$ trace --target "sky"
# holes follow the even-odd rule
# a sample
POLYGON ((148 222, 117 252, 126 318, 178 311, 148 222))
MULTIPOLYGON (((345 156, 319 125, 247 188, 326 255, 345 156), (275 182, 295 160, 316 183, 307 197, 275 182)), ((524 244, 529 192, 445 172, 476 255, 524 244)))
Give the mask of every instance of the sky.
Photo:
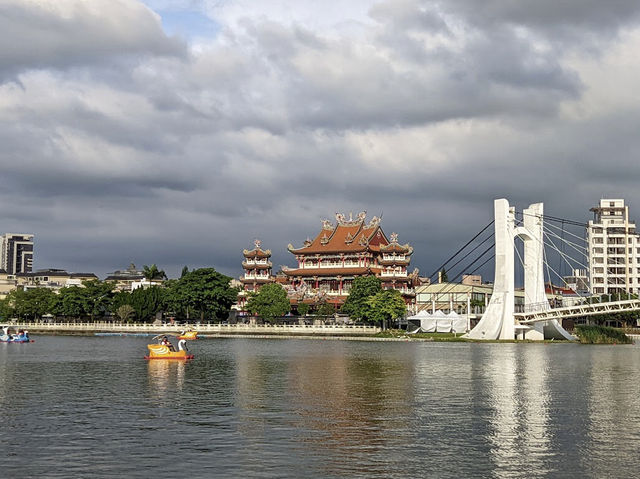
POLYGON ((533 2, 459 0, 306 1, 262 0, 0 0, 0 232, 35 234, 34 269, 57 268, 103 276, 118 269, 154 263, 175 278, 183 267, 212 267, 235 278, 241 274, 242 249, 251 249, 256 238, 273 253, 274 273, 281 265, 296 266, 287 244, 297 247, 320 231, 322 219, 335 220, 336 212, 382 216, 382 230, 415 247, 411 265, 427 276, 492 219, 494 198, 506 198, 519 210, 541 201, 548 215, 586 222, 600 198, 625 198, 632 219, 640 220, 640 90, 640 3, 636 0, 540 0, 533 2))

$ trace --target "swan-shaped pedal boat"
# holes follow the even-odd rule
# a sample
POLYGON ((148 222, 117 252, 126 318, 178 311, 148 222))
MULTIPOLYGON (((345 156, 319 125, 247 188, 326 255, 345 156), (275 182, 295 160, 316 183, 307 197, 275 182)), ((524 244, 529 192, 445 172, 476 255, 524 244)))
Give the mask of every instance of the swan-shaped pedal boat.
POLYGON ((179 340, 196 340, 198 339, 198 335, 197 331, 193 330, 189 330, 185 331, 182 331, 180 335, 178 337, 179 340))
POLYGON ((0 342, 15 343, 29 343, 34 341, 29 337, 28 331, 19 330, 17 334, 10 334, 9 328, 5 327, 0 335, 0 342))
POLYGON ((186 360, 195 358, 193 354, 189 354, 186 345, 186 341, 183 339, 178 342, 178 350, 176 351, 172 344, 168 340, 166 337, 161 338, 159 344, 148 344, 149 355, 144 357, 146 360, 159 359, 177 359, 186 360))

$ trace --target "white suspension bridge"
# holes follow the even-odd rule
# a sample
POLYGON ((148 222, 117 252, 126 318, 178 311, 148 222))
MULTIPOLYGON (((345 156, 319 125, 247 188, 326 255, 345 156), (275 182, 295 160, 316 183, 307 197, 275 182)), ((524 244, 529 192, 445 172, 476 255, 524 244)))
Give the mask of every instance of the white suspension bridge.
MULTIPOLYGON (((506 199, 498 199, 494 201, 495 275, 493 293, 485 311, 478 323, 466 336, 473 339, 485 340, 510 339, 514 338, 535 340, 550 339, 575 339, 561 326, 561 319, 583 317, 622 312, 640 311, 640 300, 632 299, 604 302, 590 303, 584 297, 582 304, 553 308, 546 297, 544 271, 545 263, 549 274, 552 270, 557 276, 561 277, 545 260, 545 233, 548 240, 547 244, 564 260, 569 264, 585 266, 564 252, 556 243, 560 241, 580 254, 583 259, 588 259, 587 249, 574 241, 567 240, 544 226, 543 203, 532 204, 522 212, 523 221, 517 222, 515 208, 510 206, 506 199), (515 257, 517 253, 524 270, 524 312, 514 312, 515 272, 515 257), (523 256, 518 250, 516 240, 523 241, 523 256)), ((573 235, 582 241, 580 237, 573 235)))

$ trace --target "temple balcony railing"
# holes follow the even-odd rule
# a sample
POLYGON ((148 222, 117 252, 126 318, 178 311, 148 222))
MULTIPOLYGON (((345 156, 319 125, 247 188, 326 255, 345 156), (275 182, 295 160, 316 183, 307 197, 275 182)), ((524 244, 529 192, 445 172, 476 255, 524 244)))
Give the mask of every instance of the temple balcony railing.
POLYGON ((254 280, 252 279, 259 280, 266 280, 270 279, 270 275, 266 274, 267 275, 251 274, 246 274, 242 277, 247 280, 254 280))
POLYGON ((270 267, 272 266, 272 262, 267 260, 246 260, 242 262, 243 267, 244 266, 253 266, 258 265, 265 266, 265 265, 270 267))
POLYGON ((402 272, 385 272, 383 271, 380 276, 385 278, 388 277, 407 277, 408 275, 408 273, 406 271, 402 272))
POLYGON ((387 254, 383 254, 382 256, 382 260, 387 261, 405 261, 406 259, 406 255, 387 254))
POLYGON ((336 290, 330 290, 325 292, 329 296, 337 296, 346 295, 349 293, 347 292, 336 290))
POLYGON ((364 264, 352 263, 340 263, 328 264, 300 264, 299 267, 301 269, 326 269, 347 268, 357 268, 364 267, 364 264))

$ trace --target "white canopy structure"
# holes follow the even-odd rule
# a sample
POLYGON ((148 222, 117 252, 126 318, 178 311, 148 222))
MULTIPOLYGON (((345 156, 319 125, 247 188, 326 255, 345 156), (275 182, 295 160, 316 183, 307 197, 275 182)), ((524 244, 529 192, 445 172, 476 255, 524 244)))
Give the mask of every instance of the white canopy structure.
POLYGON ((436 332, 441 333, 463 333, 467 331, 467 319, 454 311, 447 314, 440 310, 436 311, 432 314, 423 310, 415 315, 407 318, 407 322, 411 322, 418 327, 410 334, 421 332, 430 333, 436 332), (419 321, 419 327, 417 325, 419 321))

